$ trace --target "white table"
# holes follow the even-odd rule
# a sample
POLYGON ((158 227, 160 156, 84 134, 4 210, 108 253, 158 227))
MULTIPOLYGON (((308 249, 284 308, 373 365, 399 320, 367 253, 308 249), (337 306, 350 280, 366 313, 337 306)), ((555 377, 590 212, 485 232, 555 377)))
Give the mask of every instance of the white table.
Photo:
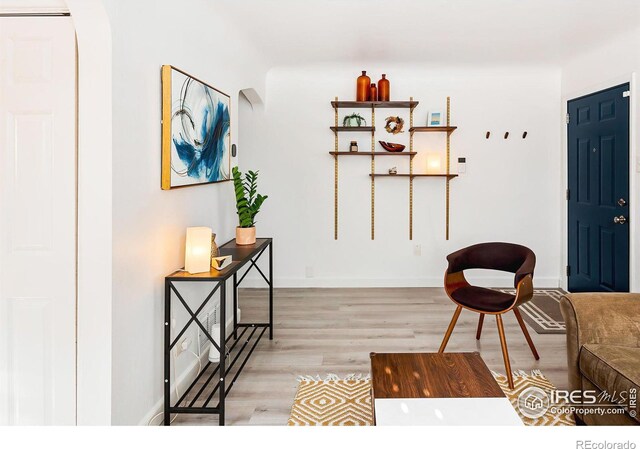
POLYGON ((477 425, 484 426, 490 425, 503 426, 520 426, 524 424, 507 398, 386 398, 374 400, 376 426, 400 426, 404 425, 447 426, 477 425))

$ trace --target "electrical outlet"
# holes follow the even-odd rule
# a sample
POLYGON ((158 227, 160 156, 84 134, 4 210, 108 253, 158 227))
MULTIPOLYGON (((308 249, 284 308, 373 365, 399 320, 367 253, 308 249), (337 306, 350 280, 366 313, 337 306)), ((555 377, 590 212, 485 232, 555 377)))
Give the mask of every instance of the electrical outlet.
POLYGON ((413 252, 414 256, 421 256, 421 244, 415 244, 413 248, 413 252))
POLYGON ((188 350, 191 345, 192 341, 193 340, 189 337, 184 337, 183 339, 179 341, 175 347, 176 355, 177 356, 178 356, 183 352, 188 350))
MULTIPOLYGON (((215 321, 215 309, 213 308, 205 312, 200 315, 198 319, 209 332, 211 332, 211 327, 215 321)), ((208 339, 202 330, 198 325, 197 327, 197 332, 199 348, 198 347, 200 355, 207 351, 210 343, 208 339)))
POLYGON ((305 274, 306 278, 313 278, 314 276, 314 270, 312 266, 306 266, 305 269, 305 274))

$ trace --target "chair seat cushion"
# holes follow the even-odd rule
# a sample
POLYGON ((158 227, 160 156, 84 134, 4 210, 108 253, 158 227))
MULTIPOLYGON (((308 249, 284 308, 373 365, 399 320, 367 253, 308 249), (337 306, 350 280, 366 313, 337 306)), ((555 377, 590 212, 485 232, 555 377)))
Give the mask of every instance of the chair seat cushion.
MULTIPOLYGON (((593 384, 602 391, 613 396, 613 402, 618 402, 620 395, 628 395, 634 388, 636 392, 640 389, 640 348, 623 346, 598 344, 585 344, 580 351, 579 365, 581 373, 593 384)), ((634 408, 636 412, 635 419, 639 421, 640 407, 637 400, 634 408)))
POLYGON ((471 286, 462 287, 452 292, 451 295, 455 301, 464 306, 477 310, 489 312, 498 312, 509 308, 513 303, 515 299, 515 295, 509 294, 486 288, 471 286))

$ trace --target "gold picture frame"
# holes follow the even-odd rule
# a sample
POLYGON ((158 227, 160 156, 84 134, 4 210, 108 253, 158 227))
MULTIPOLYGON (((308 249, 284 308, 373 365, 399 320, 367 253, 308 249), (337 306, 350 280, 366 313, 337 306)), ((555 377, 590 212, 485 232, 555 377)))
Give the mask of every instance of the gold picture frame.
POLYGON ((162 94, 162 127, 161 188, 164 190, 231 181, 231 99, 229 95, 171 65, 162 65, 161 70, 162 94))

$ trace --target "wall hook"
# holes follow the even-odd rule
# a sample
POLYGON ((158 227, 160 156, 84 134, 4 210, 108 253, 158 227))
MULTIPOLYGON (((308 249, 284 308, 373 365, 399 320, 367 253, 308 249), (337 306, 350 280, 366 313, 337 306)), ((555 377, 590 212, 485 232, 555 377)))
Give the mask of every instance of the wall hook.
POLYGON ((486 139, 489 139, 491 133, 492 132, 488 131, 486 133, 486 139))
POLYGON ((528 132, 526 131, 524 131, 522 137, 524 139, 526 139, 528 132))
POLYGON ((505 131, 504 138, 504 139, 508 139, 509 135, 509 134, 508 130, 506 133, 505 131))

